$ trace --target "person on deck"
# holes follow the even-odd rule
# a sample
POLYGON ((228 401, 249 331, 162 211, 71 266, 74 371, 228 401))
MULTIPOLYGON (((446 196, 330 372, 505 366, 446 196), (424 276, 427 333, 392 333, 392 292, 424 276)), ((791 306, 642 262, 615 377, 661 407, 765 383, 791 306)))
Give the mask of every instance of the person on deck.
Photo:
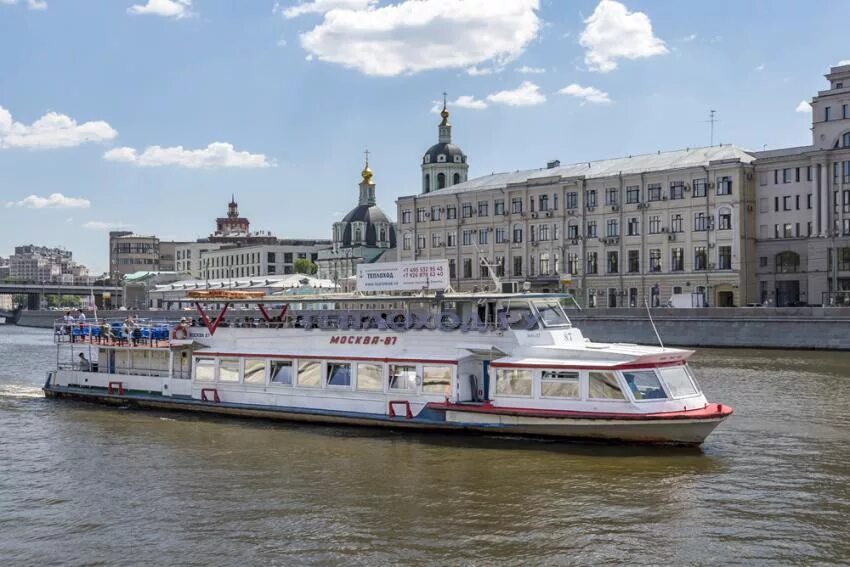
POLYGON ((78 356, 79 356, 79 367, 80 371, 87 372, 91 371, 91 362, 85 357, 84 353, 80 352, 78 356))

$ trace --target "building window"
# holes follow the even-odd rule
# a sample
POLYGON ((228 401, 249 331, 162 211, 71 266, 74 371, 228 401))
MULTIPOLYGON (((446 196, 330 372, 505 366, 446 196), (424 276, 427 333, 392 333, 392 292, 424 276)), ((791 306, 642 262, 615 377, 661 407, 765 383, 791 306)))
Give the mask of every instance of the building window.
POLYGON ((506 230, 503 226, 495 229, 495 243, 499 244, 506 242, 506 230))
POLYGON ((591 189, 591 190, 586 191, 586 207, 588 208, 597 207, 597 194, 596 190, 591 189))
POLYGON ((761 256, 759 259, 759 266, 762 267, 766 267, 768 264, 768 257, 766 256, 761 256))
POLYGON ((790 202, 791 196, 782 196, 782 209, 785 211, 789 211, 791 210, 791 206, 790 202))
POLYGON ((597 274, 597 252, 587 252, 587 259, 586 274, 597 274))
POLYGON ((505 205, 503 200, 497 200, 494 204, 494 214, 498 216, 500 215, 504 215, 505 213, 505 205))
POLYGON ((479 201, 477 207, 478 205, 478 217, 484 217, 489 216, 489 203, 486 201, 479 201))
POLYGON ((521 256, 515 256, 513 259, 513 276, 517 277, 522 276, 522 260, 523 260, 521 256))
POLYGON ((426 240, 425 235, 421 234, 417 236, 417 250, 420 250, 425 249, 426 245, 426 240))
POLYGON ((683 232, 683 219, 681 214, 678 213, 671 216, 671 221, 670 232, 677 233, 683 232))
POLYGON ((454 259, 450 259, 448 260, 449 268, 449 275, 450 279, 456 279, 457 277, 457 273, 456 260, 454 259))
POLYGON ((707 230, 708 224, 707 217, 704 213, 700 212, 695 214, 694 219, 694 231, 703 231, 707 230))
POLYGON ((447 233, 447 237, 446 242, 447 247, 456 247, 457 243, 456 241, 457 239, 457 233, 453 231, 447 233))
POLYGON ((567 269, 571 275, 577 275, 579 272, 579 258, 578 254, 574 253, 568 253, 567 258, 567 269))
POLYGON ((607 273, 615 274, 619 272, 619 266, 618 251, 607 251, 607 260, 606 264, 607 268, 607 273))
POLYGON ((462 232, 462 246, 470 246, 473 244, 473 240, 475 232, 474 230, 469 229, 462 232))
POLYGON ((792 171, 794 171, 790 168, 784 168, 783 171, 782 178, 782 182, 785 184, 790 183, 792 180, 792 171))
POLYGON ((719 230, 731 230, 731 219, 732 215, 730 210, 725 208, 721 208, 719 212, 718 218, 719 222, 719 230))
POLYGON ((433 249, 437 248, 442 246, 441 238, 441 234, 436 232, 435 232, 431 234, 432 238, 432 249, 433 249))
POLYGON ((614 205, 618 204, 618 188, 607 188, 606 191, 606 205, 614 205))
POLYGON ((588 221, 587 223, 586 234, 587 238, 597 238, 597 225, 596 221, 588 221))
POLYGON ((550 225, 540 225, 538 228, 538 241, 546 241, 550 240, 550 225))
POLYGON ((518 213, 516 214, 522 213, 523 208, 522 203, 522 199, 520 198, 514 197, 516 198, 512 198, 511 205, 512 203, 512 207, 511 209, 512 213, 518 213))
POLYGON ((707 193, 707 189, 708 181, 706 178, 698 178, 693 181, 693 197, 706 197, 707 193))
POLYGON ((606 235, 609 237, 615 237, 619 236, 618 229, 618 223, 616 219, 608 219, 606 225, 606 235))
POLYGON ((471 203, 464 203, 462 206, 462 217, 465 218, 471 218, 473 214, 473 210, 472 205, 471 203))
POLYGON ((732 181, 731 177, 727 176, 718 177, 716 181, 717 185, 716 188, 716 195, 732 195, 732 181))
POLYGON ((661 232, 661 216, 655 215, 650 217, 649 226, 649 234, 657 234, 661 232))
POLYGON ((791 251, 786 251, 780 253, 775 256, 775 271, 778 273, 795 273, 799 271, 800 258, 799 254, 791 251))
POLYGON ((650 184, 647 186, 648 196, 648 201, 660 201, 662 198, 662 191, 661 184, 650 184))
POLYGON ((626 186, 626 204, 634 204, 640 201, 640 186, 626 186))
POLYGON ((830 121, 831 115, 831 107, 827 105, 824 109, 824 121, 826 122, 830 121))
POLYGON ((549 254, 545 253, 542 253, 539 260, 540 264, 539 275, 548 275, 550 272, 550 261, 549 254))
POLYGON ((544 212, 549 210, 549 204, 548 195, 540 195, 539 198, 539 211, 544 212))
MULTIPOLYGON (((850 132, 848 132, 843 134, 842 139, 842 146, 845 148, 850 148, 850 132)), ((848 106, 844 104, 845 108, 848 106)))
POLYGON ((479 229, 478 234, 478 244, 480 245, 484 245, 488 244, 488 235, 489 233, 487 229, 479 229))
POLYGON ((684 182, 681 181, 671 182, 670 189, 670 200, 680 199, 684 199, 684 182))
POLYGON ((718 249, 718 269, 723 270, 732 270, 731 259, 731 246, 720 246, 718 249))
POLYGON ((707 254, 705 246, 699 246, 694 248, 694 271, 703 271, 707 269, 707 254))
POLYGON ((649 249, 649 272, 661 272, 661 249, 649 249))
POLYGON ((684 248, 671 248, 671 272, 679 272, 684 271, 684 248))
POLYGON ((431 218, 430 216, 431 221, 439 221, 441 218, 441 211, 439 206, 432 206, 431 209, 431 218))
POLYGON ((574 224, 570 224, 567 228, 568 228, 567 238, 574 240, 579 238, 579 229, 578 225, 574 224))
POLYGON ((628 250, 628 264, 627 269, 629 273, 638 273, 640 270, 640 250, 628 250))
POLYGON ((566 207, 569 209, 574 209, 578 207, 578 192, 568 192, 566 195, 567 202, 566 207))
POLYGON ((513 228, 513 242, 516 243, 521 243, 522 241, 523 234, 522 233, 522 229, 521 225, 517 224, 515 224, 513 228))
POLYGON ((558 210, 558 194, 556 193, 554 194, 553 195, 553 208, 554 210, 558 210))
POLYGON ((463 272, 462 277, 465 279, 472 279, 472 260, 469 258, 465 258, 462 265, 463 267, 463 272))
POLYGON ((437 176, 437 189, 442 189, 446 187, 446 177, 444 173, 439 173, 437 176))
POLYGON ((416 213, 416 222, 424 222, 426 217, 426 210, 423 208, 417 208, 416 213))
POLYGON ((637 217, 633 217, 628 219, 627 228, 627 236, 636 236, 640 234, 639 229, 639 220, 637 217))

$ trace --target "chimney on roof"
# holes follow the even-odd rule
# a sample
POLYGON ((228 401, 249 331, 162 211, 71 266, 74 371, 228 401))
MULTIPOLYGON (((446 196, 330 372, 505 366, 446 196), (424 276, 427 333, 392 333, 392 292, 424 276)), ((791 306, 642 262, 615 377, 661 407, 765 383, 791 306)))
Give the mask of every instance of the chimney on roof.
POLYGON ((560 166, 560 160, 551 160, 547 162, 547 169, 552 169, 560 166))

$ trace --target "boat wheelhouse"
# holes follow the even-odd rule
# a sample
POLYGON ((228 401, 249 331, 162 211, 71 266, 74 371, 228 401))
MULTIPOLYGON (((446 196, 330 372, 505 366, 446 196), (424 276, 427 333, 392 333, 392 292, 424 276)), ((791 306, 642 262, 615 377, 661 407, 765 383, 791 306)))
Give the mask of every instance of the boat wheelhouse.
POLYGON ((189 296, 198 308, 199 324, 148 321, 83 325, 57 324, 58 369, 50 373, 44 388, 46 395, 158 408, 316 422, 591 440, 699 445, 732 411, 730 407, 707 401, 687 364, 692 350, 591 342, 571 323, 561 305, 572 298, 563 294, 442 293, 401 296, 384 295, 248 296, 232 292, 189 296), (239 310, 235 307, 255 306, 256 311, 239 310))

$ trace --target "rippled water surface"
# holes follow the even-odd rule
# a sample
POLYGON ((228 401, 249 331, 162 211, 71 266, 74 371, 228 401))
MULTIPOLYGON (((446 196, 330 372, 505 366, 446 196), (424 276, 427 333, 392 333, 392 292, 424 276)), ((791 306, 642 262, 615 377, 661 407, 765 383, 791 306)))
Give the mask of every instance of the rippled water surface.
POLYGON ((710 399, 730 404, 737 412, 711 436, 701 450, 648 449, 377 432, 369 430, 286 425, 115 409, 41 398, 40 385, 57 357, 48 331, 0 326, 0 561, 5 565, 85 564, 212 565, 259 564, 504 564, 547 565, 620 563, 686 565, 747 564, 847 564, 850 560, 850 354, 751 350, 704 350, 697 353, 693 364, 710 399))

